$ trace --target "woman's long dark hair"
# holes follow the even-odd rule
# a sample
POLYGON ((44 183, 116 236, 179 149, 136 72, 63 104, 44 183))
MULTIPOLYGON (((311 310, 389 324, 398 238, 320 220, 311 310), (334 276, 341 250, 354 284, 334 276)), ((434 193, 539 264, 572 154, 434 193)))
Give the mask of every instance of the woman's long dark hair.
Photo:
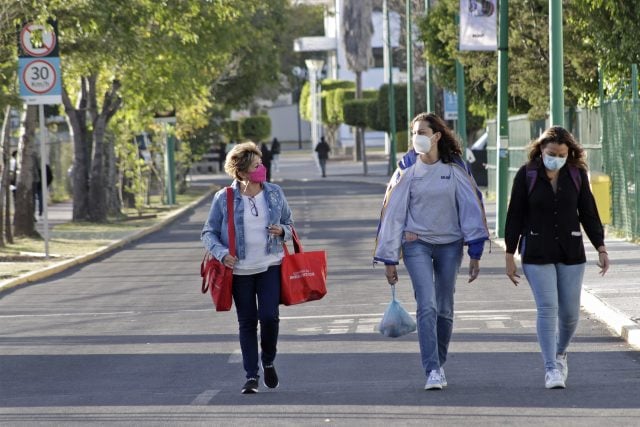
POLYGON ((434 132, 432 133, 440 132, 441 136, 438 142, 438 149, 440 158, 444 164, 452 162, 455 155, 462 156, 462 150, 459 141, 454 133, 439 116, 432 113, 423 112, 414 117, 411 123, 409 133, 411 136, 413 127, 416 122, 423 121, 427 122, 429 127, 434 132))
POLYGON ((544 131, 537 139, 532 141, 529 149, 528 156, 529 162, 538 165, 541 163, 542 152, 548 143, 554 143, 562 145, 566 145, 569 149, 567 160, 567 165, 572 165, 580 169, 587 170, 585 157, 585 152, 575 139, 571 133, 562 127, 558 126, 553 126, 544 131))

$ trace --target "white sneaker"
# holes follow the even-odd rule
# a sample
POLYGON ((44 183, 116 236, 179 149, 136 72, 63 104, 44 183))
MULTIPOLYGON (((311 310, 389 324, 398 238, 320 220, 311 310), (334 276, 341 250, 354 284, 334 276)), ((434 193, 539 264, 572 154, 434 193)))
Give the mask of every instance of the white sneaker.
POLYGON ((562 388, 563 390, 566 386, 562 377, 562 373, 557 369, 553 369, 546 372, 545 377, 545 387, 548 389, 558 389, 562 388))
POLYGON ((563 380, 564 381, 566 382, 568 375, 568 362, 567 355, 566 353, 562 355, 557 353, 556 357, 556 365, 559 371, 561 372, 563 380))
POLYGON ((440 390, 443 388, 442 379, 441 375, 439 370, 431 370, 430 373, 424 388, 426 390, 440 390))
POLYGON ((447 387, 448 384, 446 378, 445 373, 443 368, 441 367, 440 369, 441 383, 443 387, 447 387))

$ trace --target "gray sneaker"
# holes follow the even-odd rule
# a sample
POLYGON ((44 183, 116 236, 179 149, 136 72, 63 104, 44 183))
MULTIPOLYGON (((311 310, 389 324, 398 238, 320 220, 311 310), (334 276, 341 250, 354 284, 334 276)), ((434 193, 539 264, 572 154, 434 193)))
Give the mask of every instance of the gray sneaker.
POLYGON ((566 382, 568 375, 568 363, 567 354, 565 353, 563 354, 557 354, 556 357, 556 365, 559 371, 561 372, 563 380, 566 382))
POLYGON ((545 375, 545 387, 548 389, 562 389, 566 388, 564 381, 562 377, 562 373, 557 369, 553 369, 547 371, 545 375))
POLYGON ((424 388, 426 390, 440 390, 443 388, 442 379, 440 372, 440 370, 431 370, 424 388))
POLYGON ((441 367, 440 369, 441 383, 443 387, 447 387, 448 384, 446 378, 445 373, 443 368, 441 367))

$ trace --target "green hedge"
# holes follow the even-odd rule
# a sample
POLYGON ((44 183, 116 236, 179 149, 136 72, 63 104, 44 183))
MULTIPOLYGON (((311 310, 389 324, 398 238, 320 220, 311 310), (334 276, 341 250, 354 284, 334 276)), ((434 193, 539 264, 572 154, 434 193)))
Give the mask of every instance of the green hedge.
POLYGON ((409 140, 408 142, 409 135, 408 131, 404 130, 396 133, 396 153, 403 154, 407 152, 408 150, 409 144, 409 140))
POLYGON ((235 120, 225 120, 221 125, 221 132, 225 137, 227 142, 233 140, 237 142, 240 138, 240 132, 239 121, 235 120))
POLYGON ((310 90, 310 86, 307 80, 302 87, 300 95, 299 104, 299 114, 302 119, 307 121, 311 121, 310 90))
MULTIPOLYGON (((406 130, 407 126, 407 115, 406 84, 394 84, 394 95, 396 118, 396 130, 399 131, 406 130)), ((388 94, 388 84, 385 84, 380 87, 378 98, 378 103, 377 124, 379 128, 378 130, 389 132, 389 117, 388 94)))
POLYGON ((257 143, 258 142, 268 138, 271 132, 271 121, 268 115, 261 115, 259 116, 253 116, 242 119, 240 123, 240 127, 243 138, 251 140, 257 143))
POLYGON ((344 113, 344 123, 351 126, 370 128, 369 119, 371 110, 375 110, 377 102, 376 98, 365 98, 356 100, 356 99, 345 101, 343 109, 344 113))

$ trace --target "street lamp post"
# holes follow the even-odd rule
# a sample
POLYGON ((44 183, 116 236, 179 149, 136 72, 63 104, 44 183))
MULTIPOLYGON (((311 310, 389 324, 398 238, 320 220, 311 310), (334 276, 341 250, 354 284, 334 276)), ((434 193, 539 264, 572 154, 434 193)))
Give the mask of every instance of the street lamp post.
POLYGON ((311 150, 313 155, 315 152, 315 148, 319 141, 319 127, 321 122, 320 118, 321 106, 321 99, 318 95, 318 74, 324 65, 324 61, 317 59, 306 59, 305 63, 309 71, 310 93, 312 106, 311 111, 312 124, 311 135, 312 139, 311 150))
POLYGON ((301 127, 300 108, 300 102, 302 82, 305 78, 307 73, 303 68, 297 66, 293 68, 292 73, 295 78, 295 83, 296 85, 294 93, 294 100, 297 107, 296 118, 297 116, 298 145, 298 149, 302 149, 301 127))

